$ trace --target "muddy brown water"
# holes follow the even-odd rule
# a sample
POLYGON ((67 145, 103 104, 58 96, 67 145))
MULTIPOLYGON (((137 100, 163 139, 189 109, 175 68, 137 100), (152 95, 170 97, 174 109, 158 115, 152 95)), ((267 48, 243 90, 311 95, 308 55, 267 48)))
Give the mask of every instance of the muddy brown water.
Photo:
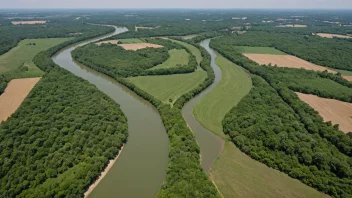
POLYGON ((103 36, 70 46, 62 50, 52 57, 53 61, 61 67, 82 78, 93 84, 101 91, 110 97, 119 104, 128 121, 128 129, 129 135, 128 140, 121 154, 116 162, 107 174, 91 193, 88 198, 98 197, 96 198, 121 197, 127 197, 131 198, 138 197, 155 197, 156 194, 161 184, 166 178, 166 172, 168 161, 168 150, 169 140, 161 119, 156 108, 116 81, 109 77, 77 63, 71 58, 71 51, 80 46, 127 31, 127 28, 116 28, 115 32, 109 35, 103 36))
POLYGON ((210 170, 217 157, 221 154, 225 141, 208 130, 203 127, 200 123, 198 123, 193 114, 193 109, 195 104, 202 98, 207 94, 220 82, 222 75, 220 68, 215 64, 216 53, 209 47, 210 39, 208 39, 201 42, 201 46, 205 48, 211 56, 211 66, 213 69, 215 74, 215 78, 214 83, 201 93, 191 100, 183 107, 182 112, 183 116, 196 137, 196 140, 200 147, 201 157, 201 165, 203 169, 208 174, 210 170))

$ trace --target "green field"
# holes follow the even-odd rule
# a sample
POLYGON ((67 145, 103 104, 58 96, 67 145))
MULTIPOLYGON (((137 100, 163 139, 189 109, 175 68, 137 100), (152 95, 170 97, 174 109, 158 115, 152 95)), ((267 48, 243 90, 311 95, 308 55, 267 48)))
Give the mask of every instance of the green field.
POLYGON ((247 73, 240 67, 231 62, 223 57, 218 55, 216 59, 216 63, 220 68, 222 72, 222 78, 218 85, 208 94, 199 101, 194 107, 193 112, 195 116, 199 123, 209 130, 213 132, 219 136, 224 137, 222 130, 222 122, 227 112, 235 106, 244 96, 248 94, 250 90, 252 85, 251 80, 247 73))
POLYGON ((266 198, 281 197, 310 198, 315 197, 329 197, 306 185, 295 179, 290 178, 289 176, 274 169, 270 168, 263 164, 254 160, 240 151, 233 143, 227 142, 221 155, 214 164, 212 169, 211 176, 221 193, 225 198, 236 197, 245 197, 249 198, 260 197, 266 198))
POLYGON ((124 44, 136 43, 140 43, 145 42, 143 40, 136 38, 131 38, 129 39, 117 39, 120 41, 124 44))
POLYGON ((197 70, 196 72, 185 74, 168 75, 162 76, 141 76, 137 77, 127 78, 128 81, 134 84, 138 87, 152 95, 158 99, 166 103, 170 103, 169 99, 172 99, 172 103, 177 100, 177 98, 195 88, 206 78, 206 72, 202 70, 197 70))
POLYGON ((201 60, 202 60, 202 56, 200 50, 194 46, 187 43, 171 39, 170 40, 183 46, 189 50, 196 58, 198 64, 200 64, 201 60))
POLYGON ((264 54, 281 55, 286 55, 285 53, 274 48, 268 47, 255 47, 241 46, 237 46, 236 49, 238 49, 241 53, 258 54, 264 54))
POLYGON ((182 50, 172 49, 173 50, 169 50, 168 52, 170 56, 166 61, 161 64, 151 68, 151 70, 158 69, 167 68, 171 68, 179 66, 188 65, 189 59, 189 55, 187 51, 183 49, 182 50))
POLYGON ((190 35, 182 36, 182 39, 186 40, 194 38, 200 35, 195 34, 190 35))
POLYGON ((334 70, 342 74, 342 75, 351 76, 352 76, 352 71, 343 70, 333 69, 334 70))
POLYGON ((49 38, 47 39, 26 39, 21 41, 17 46, 1 56, 0 57, 0 74, 5 74, 8 79, 30 77, 37 77, 43 75, 43 72, 33 64, 32 60, 36 54, 68 40, 71 38, 49 38), (35 43, 35 45, 29 45, 29 43, 35 43))

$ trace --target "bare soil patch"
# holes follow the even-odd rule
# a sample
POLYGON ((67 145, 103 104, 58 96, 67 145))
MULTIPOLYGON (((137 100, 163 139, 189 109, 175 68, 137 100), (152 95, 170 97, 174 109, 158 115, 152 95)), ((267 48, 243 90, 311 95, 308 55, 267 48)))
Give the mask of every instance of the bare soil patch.
POLYGON ((320 116, 325 120, 323 121, 331 121, 333 125, 334 124, 339 124, 339 129, 345 133, 352 132, 352 104, 350 103, 340 101, 332 99, 321 98, 317 96, 313 95, 296 92, 296 93, 300 99, 308 104, 317 111, 318 111, 320 116))
POLYGON ((45 21, 12 21, 11 23, 14 25, 24 25, 39 24, 44 24, 47 22, 45 21))
POLYGON ((120 44, 118 45, 122 47, 126 50, 133 50, 135 51, 139 49, 143 49, 148 47, 157 48, 162 48, 163 46, 155 44, 149 43, 134 43, 132 44, 120 44))
POLYGON ((306 28, 307 26, 307 25, 293 24, 289 24, 285 25, 280 25, 275 27, 289 27, 302 28, 306 28))
POLYGON ((336 71, 331 70, 325 67, 314 64, 294 56, 288 55, 281 55, 261 54, 244 54, 245 56, 261 65, 267 65, 271 64, 272 66, 276 65, 279 67, 299 68, 303 68, 309 70, 319 71, 323 71, 327 70, 327 71, 332 73, 336 73, 336 71))
POLYGON ((25 78, 21 79, 15 79, 10 81, 7 87, 2 95, 0 95, 0 122, 5 121, 16 111, 31 90, 40 79, 41 78, 25 78))
POLYGON ((322 33, 318 33, 315 35, 317 35, 324 38, 336 38, 334 37, 339 38, 352 38, 351 36, 344 35, 334 34, 322 33))
POLYGON ((352 76, 343 75, 341 76, 347 80, 352 82, 352 76))
POLYGON ((119 40, 107 40, 105 41, 101 41, 94 44, 100 45, 103 44, 108 44, 108 43, 117 45, 119 40))

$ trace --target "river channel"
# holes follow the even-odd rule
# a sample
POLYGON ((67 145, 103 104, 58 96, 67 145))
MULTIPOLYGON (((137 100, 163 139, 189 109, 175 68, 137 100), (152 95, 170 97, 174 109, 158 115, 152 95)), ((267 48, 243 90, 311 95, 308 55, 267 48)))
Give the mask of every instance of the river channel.
POLYGON ((109 77, 77 63, 72 58, 71 51, 80 46, 105 38, 128 31, 127 28, 116 28, 114 33, 88 40, 84 42, 72 45, 62 50, 52 57, 53 61, 61 67, 82 78, 93 84, 101 91, 118 103, 128 120, 128 131, 129 133, 128 140, 118 159, 107 174, 96 187, 89 196, 89 198, 126 197, 132 198, 137 197, 143 197, 147 198, 155 196, 162 182, 165 180, 168 161, 168 150, 169 140, 161 119, 157 109, 148 102, 138 96, 133 92, 109 77))

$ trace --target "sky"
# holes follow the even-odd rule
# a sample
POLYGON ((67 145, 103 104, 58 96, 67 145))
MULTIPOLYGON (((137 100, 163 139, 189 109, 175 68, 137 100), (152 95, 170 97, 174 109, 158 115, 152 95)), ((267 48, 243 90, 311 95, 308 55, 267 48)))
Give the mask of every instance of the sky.
POLYGON ((281 8, 290 8, 295 9, 299 8, 308 9, 352 9, 352 0, 0 0, 0 8, 272 8, 276 9, 281 8))

